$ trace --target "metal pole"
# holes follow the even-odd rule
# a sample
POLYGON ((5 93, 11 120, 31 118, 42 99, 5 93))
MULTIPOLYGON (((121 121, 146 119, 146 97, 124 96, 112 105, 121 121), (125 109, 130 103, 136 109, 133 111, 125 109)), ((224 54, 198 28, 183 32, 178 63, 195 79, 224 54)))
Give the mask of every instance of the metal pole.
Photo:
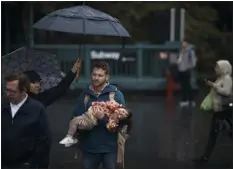
POLYGON ((173 42, 175 41, 175 13, 176 9, 175 8, 171 8, 170 13, 170 41, 173 42))
POLYGON ((186 13, 185 9, 182 8, 180 11, 180 41, 182 41, 184 37, 185 31, 185 11, 186 13))
POLYGON ((10 10, 6 9, 9 7, 6 5, 5 8, 7 8, 4 10, 5 20, 5 32, 6 30, 5 35, 5 49, 4 54, 6 54, 10 52, 11 45, 10 36, 11 32, 9 28, 10 26, 10 24, 9 19, 10 21, 9 15, 10 11, 9 13, 10 10))
POLYGON ((233 1, 231 5, 232 18, 232 33, 233 31, 233 1))
POLYGON ((29 2, 30 3, 29 6, 29 36, 28 34, 29 38, 29 45, 31 49, 34 45, 34 33, 33 29, 34 17, 34 13, 33 4, 29 2))

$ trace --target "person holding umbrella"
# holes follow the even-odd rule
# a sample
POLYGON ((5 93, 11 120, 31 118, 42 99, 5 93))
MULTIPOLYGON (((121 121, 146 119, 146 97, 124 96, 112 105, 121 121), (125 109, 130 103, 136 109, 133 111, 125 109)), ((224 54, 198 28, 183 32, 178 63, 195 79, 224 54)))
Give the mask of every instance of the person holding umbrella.
MULTIPOLYGON (((67 8, 56 10, 42 18, 33 25, 33 28, 49 31, 57 31, 61 32, 95 36, 105 36, 120 37, 123 41, 123 47, 125 42, 125 39, 131 37, 127 30, 123 27, 118 19, 98 10, 85 5, 75 6, 67 8), (52 23, 49 25, 45 23, 52 23)), ((100 95, 106 99, 106 94, 114 92, 115 87, 107 83, 108 77, 109 79, 108 71, 105 70, 109 68, 107 64, 99 64, 101 65, 94 68, 99 70, 94 73, 95 79, 92 86, 97 87, 97 91, 92 91, 95 89, 87 89, 95 98, 100 95), (100 90, 104 88, 104 91, 100 90)), ((86 153, 84 157, 85 168, 98 168, 95 163, 96 157, 98 161, 98 155, 93 157, 91 153, 86 153)), ((106 136, 108 140, 103 140, 104 143, 110 141, 112 145, 111 139, 114 142, 112 146, 107 143, 105 147, 103 148, 105 152, 110 152, 109 151, 104 148, 111 149, 111 150, 117 148, 117 137, 116 133, 112 135, 108 133, 106 136)), ((110 168, 114 169, 114 159, 116 155, 114 151, 114 153, 109 153, 105 154, 105 160, 101 158, 102 161, 104 160, 105 168, 110 168)), ((97 152, 102 152, 101 147, 101 141, 97 138, 102 136, 98 134, 98 129, 93 132, 95 136, 93 140, 95 144, 94 146, 97 152)), ((122 104, 124 103, 124 99, 123 95, 120 91, 116 91, 116 100, 122 104)), ((82 142, 88 146, 83 146, 87 149, 91 148, 91 144, 89 146, 90 138, 88 142, 84 141, 82 142)), ((75 113, 76 116, 80 113, 84 113, 84 106, 82 110, 78 109, 75 113)), ((83 96, 83 98, 81 93, 79 105, 83 103, 83 99, 87 97, 83 96)), ((100 126, 100 133, 105 133, 105 128, 102 130, 100 126)), ((82 41, 81 45, 84 43, 82 41)), ((102 153, 103 158, 104 153, 102 153)))
MULTIPOLYGON (((60 83, 56 86, 49 89, 45 90, 42 92, 40 92, 41 88, 41 83, 40 85, 41 78, 39 74, 35 71, 31 70, 29 71, 25 71, 24 74, 27 75, 30 81, 30 88, 28 92, 28 96, 38 101, 44 105, 45 107, 49 106, 61 97, 67 90, 74 79, 78 80, 78 78, 80 71, 81 65, 81 61, 79 58, 74 64, 72 68, 66 76, 66 77, 62 79, 60 83)), ((45 169, 49 167, 49 158, 51 146, 50 143, 47 148, 43 153, 43 154, 40 166, 41 167, 45 169)))
POLYGON ((24 72, 24 74, 26 74, 30 80, 30 90, 28 93, 29 96, 42 103, 45 107, 49 106, 61 97, 66 92, 70 85, 73 81, 76 76, 76 80, 78 80, 78 78, 80 71, 81 65, 81 61, 79 58, 74 64, 72 68, 68 73, 65 78, 62 79, 60 83, 56 86, 46 90, 42 91, 44 92, 40 92, 41 90, 41 82, 40 84, 41 79, 40 75, 35 71, 33 70, 29 70, 24 72))

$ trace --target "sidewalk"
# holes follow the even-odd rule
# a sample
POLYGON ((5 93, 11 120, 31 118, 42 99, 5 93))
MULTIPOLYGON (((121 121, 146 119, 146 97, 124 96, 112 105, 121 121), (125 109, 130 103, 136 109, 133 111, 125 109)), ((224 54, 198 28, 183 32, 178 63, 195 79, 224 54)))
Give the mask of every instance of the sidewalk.
MULTIPOLYGON (((153 169, 172 169, 176 168, 183 169, 193 169, 192 159, 200 155, 204 149, 207 140, 209 122, 212 116, 199 113, 198 106, 192 110, 185 109, 181 110, 177 105, 177 99, 176 99, 170 115, 168 113, 168 106, 165 102, 165 97, 161 96, 143 96, 142 94, 134 93, 126 94, 127 104, 133 111, 134 115, 134 125, 132 135, 128 141, 126 150, 125 169, 142 169, 150 167, 153 169)), ((74 148, 65 148, 57 143, 65 136, 70 118, 76 102, 77 98, 64 98, 48 108, 48 114, 53 137, 53 144, 51 156, 51 169, 57 169, 61 168, 70 169, 82 168, 82 163, 78 160, 74 160, 74 148)), ((207 166, 210 169, 222 169, 231 163, 233 151, 232 141, 227 138, 223 132, 218 141, 217 146, 207 166)), ((197 99, 197 106, 201 100, 197 99)))

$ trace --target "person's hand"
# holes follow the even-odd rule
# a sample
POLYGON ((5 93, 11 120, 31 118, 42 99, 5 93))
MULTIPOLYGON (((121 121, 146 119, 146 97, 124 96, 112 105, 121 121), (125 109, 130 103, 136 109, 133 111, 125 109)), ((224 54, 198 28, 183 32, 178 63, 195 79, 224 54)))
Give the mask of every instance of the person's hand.
POLYGON ((74 64, 71 70, 75 75, 76 73, 75 80, 78 81, 78 80, 81 67, 81 59, 78 58, 76 62, 74 64))
POLYGON ((100 120, 104 118, 105 114, 101 111, 96 111, 95 113, 95 117, 100 120))
POLYGON ((79 74, 81 67, 81 60, 79 57, 74 64, 71 70, 74 74, 79 74))
POLYGON ((214 83, 210 81, 206 81, 207 86, 212 87, 214 87, 214 83))

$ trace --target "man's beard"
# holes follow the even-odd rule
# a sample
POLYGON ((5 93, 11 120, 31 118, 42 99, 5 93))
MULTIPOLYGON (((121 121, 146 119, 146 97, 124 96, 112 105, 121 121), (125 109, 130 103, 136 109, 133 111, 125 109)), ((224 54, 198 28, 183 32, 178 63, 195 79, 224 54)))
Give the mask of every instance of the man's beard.
POLYGON ((95 87, 103 87, 101 86, 105 85, 106 81, 101 82, 97 81, 92 81, 92 85, 95 87))

